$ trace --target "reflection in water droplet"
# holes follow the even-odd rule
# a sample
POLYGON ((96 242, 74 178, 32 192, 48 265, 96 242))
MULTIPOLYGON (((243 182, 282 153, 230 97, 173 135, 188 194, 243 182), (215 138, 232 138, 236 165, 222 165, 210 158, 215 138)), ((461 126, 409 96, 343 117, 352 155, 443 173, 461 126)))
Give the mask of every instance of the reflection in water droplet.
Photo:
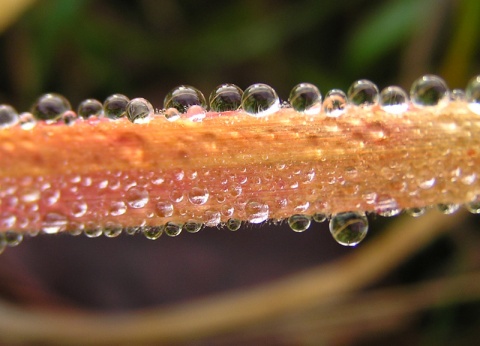
POLYGON ((346 101, 346 97, 345 93, 341 90, 337 89, 333 89, 326 93, 323 104, 323 108, 326 116, 334 118, 338 117, 345 113, 346 101))
POLYGON ((126 112, 126 108, 129 101, 128 97, 122 94, 113 94, 105 99, 103 106, 105 116, 111 119, 117 119, 125 116, 126 112))
POLYGON ((23 235, 20 233, 19 233, 12 231, 8 231, 4 232, 4 238, 5 242, 8 247, 14 247, 19 245, 23 240, 23 235))
POLYGON ((449 101, 450 97, 448 88, 444 80, 434 75, 425 75, 416 80, 412 85, 410 92, 410 97, 413 104, 418 107, 433 106, 445 106, 449 101))
POLYGON ((413 207, 415 208, 410 208, 406 209, 406 213, 412 216, 413 217, 417 217, 421 216, 426 212, 426 208, 422 207, 413 207))
POLYGON ((294 87, 291 91, 288 99, 293 109, 298 112, 304 113, 308 115, 314 115, 320 113, 322 106, 322 96, 320 92, 316 86, 312 84, 308 83, 300 83, 294 87))
POLYGON ((288 223, 291 229, 296 232, 303 232, 309 228, 311 223, 311 217, 307 215, 299 214, 294 214, 288 218, 288 223))
POLYGON ((60 213, 56 212, 50 212, 45 215, 42 225, 41 229, 43 233, 48 234, 55 234, 66 230, 67 223, 67 219, 66 216, 60 213))
POLYGON ((379 103, 382 109, 386 112, 394 114, 400 114, 404 112, 408 109, 408 97, 405 91, 399 87, 395 86, 389 86, 381 91, 380 95, 380 99, 379 103))
POLYGON ((329 225, 330 232, 338 243, 345 246, 354 246, 360 243, 365 237, 368 231, 368 220, 364 213, 354 212, 344 212, 334 215, 331 219, 329 225))
POLYGON ((45 94, 39 97, 33 105, 31 111, 35 118, 41 120, 54 120, 58 119, 61 115, 67 111, 71 110, 71 106, 69 102, 66 98, 61 95, 53 93, 48 93, 50 94, 45 94))
POLYGON ((183 229, 188 232, 191 233, 196 233, 200 231, 203 225, 201 223, 194 220, 189 220, 183 225, 183 229))
POLYGON ((273 88, 265 84, 259 83, 250 86, 245 90, 242 97, 242 101, 241 105, 243 110, 248 114, 254 117, 263 117, 268 116, 274 113, 280 109, 280 101, 277 94, 273 88))
POLYGON ((320 223, 324 222, 327 219, 327 215, 322 213, 316 213, 312 215, 312 218, 315 222, 320 223))
POLYGON ((480 115, 480 75, 478 75, 470 80, 467 86, 465 91, 466 95, 466 100, 468 103, 468 108, 475 113, 480 115))
POLYGON ((155 240, 159 238, 163 233, 164 226, 145 226, 143 229, 143 233, 146 238, 150 240, 155 240))
POLYGON ((161 200, 157 202, 156 207, 156 214, 160 217, 169 217, 173 215, 174 209, 174 208, 171 202, 166 200, 161 200))
POLYGON ((107 222, 103 230, 104 237, 105 236, 109 238, 114 238, 119 236, 122 232, 122 227, 121 225, 110 222, 107 222))
POLYGON ((103 115, 103 106, 101 102, 95 99, 86 99, 79 104, 77 111, 78 115, 84 118, 88 118, 93 116, 98 117, 102 117, 103 115))
POLYGON ((136 98, 129 101, 126 107, 126 114, 128 119, 133 123, 144 123, 149 121, 153 117, 154 113, 154 109, 151 103, 147 100, 143 98, 136 98))
POLYGON ((128 205, 132 208, 137 209, 143 208, 148 203, 149 199, 149 194, 147 190, 141 187, 139 187, 133 186, 128 189, 126 193, 126 197, 128 205))
POLYGON ((366 107, 376 105, 379 100, 379 90, 375 84, 368 80, 363 79, 355 82, 351 85, 347 92, 348 98, 349 103, 356 106, 366 107))
POLYGON ((19 121, 19 117, 17 112, 12 106, 4 104, 0 105, 0 129, 15 126, 19 121))
POLYGON ((175 237, 179 235, 181 233, 183 225, 178 223, 171 222, 167 222, 164 227, 164 230, 165 234, 171 237, 175 237))
POLYGON ((97 226, 88 226, 90 227, 84 230, 84 234, 89 238, 96 238, 101 236, 103 232, 102 228, 101 228, 97 226))
POLYGON ((449 215, 454 213, 459 209, 460 205, 456 204, 439 204, 438 203, 437 208, 441 213, 449 215))
POLYGON ((210 95, 209 100, 210 108, 212 111, 219 112, 234 111, 240 108, 243 91, 237 86, 233 84, 222 84, 214 89, 210 95))
POLYGON ((164 108, 166 109, 173 108, 177 109, 181 113, 187 113, 188 109, 192 106, 196 105, 206 109, 206 101, 204 95, 197 89, 191 86, 186 85, 182 85, 175 88, 169 92, 166 96, 164 100, 164 108))
POLYGON ((237 219, 229 219, 226 224, 226 227, 231 231, 235 231, 239 230, 242 224, 242 221, 237 219))
POLYGON ((252 201, 251 201, 246 204, 245 208, 245 212, 247 220, 251 223, 261 223, 267 220, 269 216, 269 206, 266 204, 258 202, 252 201))
POLYGON ((206 203, 209 197, 209 193, 207 189, 205 188, 197 187, 193 187, 190 191, 188 195, 188 198, 191 203, 195 205, 202 205, 206 203))
POLYGON ((110 207, 109 214, 112 216, 119 216, 125 214, 127 210, 126 204, 122 201, 112 201, 110 205, 110 207))

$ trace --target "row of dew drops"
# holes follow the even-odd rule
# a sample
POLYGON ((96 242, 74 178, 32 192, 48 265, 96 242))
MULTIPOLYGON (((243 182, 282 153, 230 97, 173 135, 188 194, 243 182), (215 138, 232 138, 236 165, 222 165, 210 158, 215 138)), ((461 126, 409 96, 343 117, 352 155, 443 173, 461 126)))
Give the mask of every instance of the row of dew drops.
MULTIPOLYGON (((334 214, 330 217, 326 214, 320 213, 316 213, 312 215, 300 214, 294 214, 287 219, 287 223, 292 230, 296 232, 303 232, 310 228, 312 220, 320 224, 329 219, 329 228, 330 232, 337 243, 346 246, 356 246, 366 237, 369 225, 367 216, 365 212, 351 211, 334 214)), ((109 238, 114 238, 123 233, 130 235, 141 233, 148 239, 155 240, 165 234, 171 237, 176 237, 183 231, 190 233, 198 233, 205 225, 192 219, 183 224, 174 222, 168 222, 164 225, 158 226, 141 226, 124 228, 116 223, 108 223, 102 227, 92 227, 85 230, 79 229, 68 231, 69 234, 77 236, 83 234, 90 238, 96 238, 103 235, 109 238)), ((8 231, 0 234, 0 255, 8 247, 14 247, 19 245, 23 239, 23 234, 12 231, 8 231)), ((438 204, 436 209, 444 214, 453 214, 461 207, 456 204, 438 204)), ((242 225, 242 221, 237 219, 230 219, 225 223, 225 227, 231 231, 236 231, 240 229, 242 225)), ((474 214, 480 214, 480 199, 465 205, 466 209, 474 214)), ((425 207, 421 208, 410 208, 405 210, 406 213, 414 217, 418 217, 424 214, 428 208, 425 207)), ((389 209, 378 213, 379 216, 390 217, 395 216, 401 213, 401 209, 389 209)), ((36 236, 39 232, 27 233, 31 236, 36 236)), ((281 222, 283 220, 271 221, 275 223, 281 222)))
POLYGON ((71 125, 84 119, 92 117, 114 119, 126 117, 133 123, 144 123, 158 115, 163 116, 171 122, 183 117, 198 122, 204 119, 207 111, 222 112, 241 110, 253 117, 266 117, 276 112, 283 107, 290 107, 299 112, 308 115, 317 115, 323 111, 325 116, 335 118, 340 116, 345 112, 348 105, 364 107, 379 106, 385 111, 392 114, 401 114, 407 110, 410 102, 416 107, 441 106, 447 105, 450 100, 466 101, 473 112, 480 114, 480 75, 471 79, 465 90, 457 89, 450 91, 445 82, 440 77, 433 75, 425 75, 415 81, 410 89, 410 99, 405 91, 397 86, 386 87, 380 92, 376 85, 368 80, 362 79, 353 83, 346 94, 340 89, 329 90, 322 101, 322 93, 315 85, 308 83, 297 84, 292 90, 287 102, 281 102, 275 90, 268 85, 259 83, 251 85, 244 91, 234 84, 223 84, 215 88, 210 95, 208 104, 203 94, 196 88, 184 85, 176 87, 168 93, 164 100, 164 109, 156 111, 150 102, 143 98, 135 98, 131 100, 123 94, 112 94, 102 103, 95 99, 87 99, 81 102, 75 114, 67 98, 55 93, 45 94, 38 98, 29 112, 19 114, 11 105, 0 105, 0 128, 12 127, 18 124, 25 129, 33 129, 38 119, 50 123, 64 123, 71 125))

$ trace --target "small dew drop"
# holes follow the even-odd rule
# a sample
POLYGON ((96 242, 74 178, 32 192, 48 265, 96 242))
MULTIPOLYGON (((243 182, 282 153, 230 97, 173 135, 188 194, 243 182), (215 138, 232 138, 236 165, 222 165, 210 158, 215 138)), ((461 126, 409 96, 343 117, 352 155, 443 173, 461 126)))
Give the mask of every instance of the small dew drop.
POLYGON ((205 225, 209 227, 214 227, 219 225, 221 221, 221 214, 219 211, 213 210, 206 210, 204 213, 204 217, 203 217, 205 225))
POLYGON ((143 229, 143 234, 147 239, 152 240, 157 240, 163 234, 164 226, 145 226, 143 229))
POLYGON ((125 232, 126 234, 131 236, 136 235, 136 234, 141 232, 142 231, 142 227, 138 226, 139 227, 127 227, 125 228, 125 232))
POLYGON ((101 102, 95 99, 86 99, 80 103, 77 110, 77 114, 82 117, 86 119, 90 117, 94 116, 99 118, 103 116, 103 106, 101 102))
POLYGON ((408 97, 405 91, 401 88, 397 86, 389 86, 381 91, 380 95, 380 99, 379 103, 381 107, 385 112, 398 115, 404 113, 408 108, 408 97))
POLYGON ((43 233, 48 234, 55 234, 66 230, 67 224, 67 220, 66 216, 60 213, 56 212, 51 212, 46 214, 43 220, 41 229, 43 233))
POLYGON ((20 125, 23 130, 31 130, 36 126, 37 122, 32 113, 28 112, 24 112, 19 115, 19 121, 20 125))
POLYGON ((183 229, 188 232, 191 233, 196 233, 200 231, 203 225, 203 224, 194 220, 189 220, 183 225, 183 229))
POLYGON ((88 209, 88 206, 86 202, 82 201, 73 201, 71 205, 71 215, 74 217, 79 218, 85 215, 88 209))
POLYGON ((208 200, 209 196, 209 191, 205 188, 197 187, 193 187, 188 194, 188 198, 191 203, 195 205, 201 205, 205 204, 208 200))
POLYGON ((415 208, 410 208, 406 209, 406 213, 413 217, 419 217, 423 215, 426 211, 426 208, 422 207, 413 207, 415 208))
POLYGON ((366 107, 373 106, 377 104, 379 100, 379 91, 376 85, 372 82, 368 80, 363 79, 355 82, 351 85, 347 92, 349 104, 362 107, 366 107))
POLYGON ((437 205, 437 209, 443 214, 449 215, 454 213, 459 209, 460 205, 456 204, 444 204, 442 203, 437 205))
POLYGON ((327 220, 327 215, 323 213, 316 213, 312 215, 313 222, 314 221, 318 223, 321 223, 327 220))
POLYGON ((311 223, 311 217, 307 215, 299 214, 294 214, 288 218, 288 223, 291 229, 296 232, 303 232, 309 228, 311 223))
POLYGON ((126 199, 129 206, 134 209, 139 209, 145 207, 149 200, 149 194, 147 190, 141 187, 139 187, 133 186, 128 189, 126 193, 126 199))
POLYGON ((103 230, 104 237, 105 236, 109 238, 115 238, 119 236, 122 232, 122 227, 121 225, 110 222, 107 222, 103 230))
POLYGON ((466 101, 468 102, 468 106, 470 110, 479 115, 480 115, 480 75, 477 76, 471 79, 467 85, 465 92, 466 96, 466 101))
POLYGON ((177 236, 181 233, 183 225, 178 223, 171 222, 167 222, 164 227, 164 233, 169 236, 171 237, 175 237, 177 236))
POLYGON ((269 206, 266 204, 254 201, 251 201, 246 204, 245 208, 245 212, 247 219, 250 223, 261 223, 267 220, 269 216, 269 206))
POLYGON ((321 112, 322 104, 322 96, 320 92, 316 86, 312 84, 308 83, 300 83, 294 87, 291 91, 288 99, 292 107, 295 111, 309 115, 313 115, 317 114, 321 112))
POLYGON ((336 89, 328 91, 325 97, 323 104, 323 109, 325 113, 328 117, 336 118, 344 114, 347 100, 345 93, 342 90, 336 89))
POLYGON ((127 210, 126 204, 122 201, 112 201, 110 205, 110 209, 109 214, 112 216, 119 216, 125 214, 127 210))
POLYGON ((330 219, 329 227, 331 234, 338 243, 345 246, 354 246, 360 243, 365 237, 368 231, 368 220, 364 213, 352 212, 344 212, 335 215, 330 219))
POLYGON ((17 112, 12 106, 8 105, 0 105, 0 129, 12 127, 19 123, 19 117, 17 112))
POLYGON ((395 199, 387 195, 379 195, 375 204, 375 210, 378 215, 385 217, 392 217, 398 215, 401 211, 395 199))
POLYGON ((166 200, 161 200, 157 202, 155 210, 156 210, 156 214, 160 217, 169 217, 173 215, 174 209, 174 208, 171 202, 166 200))
POLYGON ((465 204, 465 207, 470 213, 475 214, 480 214, 480 198, 477 197, 474 201, 470 202, 465 204))
POLYGON ((242 221, 237 219, 229 219, 226 224, 226 227, 231 231, 235 231, 239 230, 242 224, 242 221))
POLYGON ((23 240, 23 235, 20 233, 19 233, 12 231, 6 231, 4 234, 4 240, 7 246, 10 247, 14 247, 19 245, 23 240))
POLYGON ((265 117, 270 115, 276 112, 280 109, 280 101, 278 96, 274 89, 266 84, 258 83, 250 86, 244 91, 241 104, 243 110, 249 115, 255 117, 265 117))
POLYGON ((239 87, 233 84, 222 84, 214 89, 210 95, 209 100, 210 108, 212 111, 219 112, 234 111, 240 108, 243 92, 239 87))

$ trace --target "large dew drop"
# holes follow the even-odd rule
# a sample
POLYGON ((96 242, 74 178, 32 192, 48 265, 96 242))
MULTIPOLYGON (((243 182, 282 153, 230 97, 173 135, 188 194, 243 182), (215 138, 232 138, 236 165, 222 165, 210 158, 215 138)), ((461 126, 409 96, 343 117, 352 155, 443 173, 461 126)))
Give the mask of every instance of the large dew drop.
POLYGON ((405 91, 399 87, 395 86, 389 86, 381 91, 379 103, 381 107, 385 112, 393 114, 401 114, 405 112, 408 108, 408 97, 405 91))
POLYGON ((125 116, 126 112, 126 108, 129 101, 128 97, 122 94, 114 94, 108 97, 107 97, 103 104, 103 107, 105 116, 111 119, 117 119, 125 116))
POLYGON ((368 231, 368 220, 364 213, 354 212, 344 212, 335 215, 330 219, 329 227, 331 234, 338 243, 345 246, 354 246, 360 243, 365 237, 368 231))
POLYGON ((449 101, 450 97, 448 88, 444 80, 436 76, 432 75, 425 75, 415 81, 412 85, 410 92, 410 97, 413 104, 418 107, 435 106, 445 106, 449 101))
POLYGON ((266 84, 258 83, 259 84, 254 84, 248 87, 243 93, 241 106, 244 111, 251 116, 256 117, 263 117, 268 116, 276 112, 280 109, 280 101, 278 96, 274 89, 266 84))
POLYGON ((311 217, 307 215, 299 214, 294 214, 288 218, 288 223, 291 229, 296 232, 303 232, 309 228, 311 223, 311 217))
POLYGON ((269 216, 269 206, 266 204, 258 202, 252 201, 251 201, 246 204, 245 208, 245 212, 247 220, 251 223, 261 223, 267 220, 269 216))
POLYGON ((293 88, 290 93, 288 100, 295 111, 309 115, 314 115, 320 113, 322 106, 322 96, 319 90, 315 85, 308 83, 300 83, 293 88))
POLYGON ((366 107, 373 106, 377 104, 379 100, 379 91, 376 85, 372 82, 366 79, 362 79, 357 81, 352 84, 348 90, 347 94, 349 103, 356 106, 366 107))
POLYGON ((214 89, 210 95, 209 100, 210 108, 212 111, 219 112, 234 111, 240 108, 243 92, 239 87, 233 84, 222 84, 214 89))
POLYGON ((63 113, 67 111, 71 110, 71 106, 69 102, 66 98, 61 95, 53 93, 48 93, 50 94, 45 94, 39 97, 33 105, 31 111, 35 118, 39 120, 43 120, 50 121, 60 118, 63 113))

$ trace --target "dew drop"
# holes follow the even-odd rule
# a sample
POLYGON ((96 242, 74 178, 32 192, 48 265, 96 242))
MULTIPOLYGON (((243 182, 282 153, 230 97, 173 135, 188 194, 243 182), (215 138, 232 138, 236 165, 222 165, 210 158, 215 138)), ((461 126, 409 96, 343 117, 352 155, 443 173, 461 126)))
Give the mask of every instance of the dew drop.
POLYGON ((127 210, 126 204, 122 201, 112 201, 110 205, 110 207, 109 214, 112 216, 119 216, 125 214, 127 210))
POLYGON ((128 97, 122 94, 113 94, 105 99, 103 104, 103 108, 105 116, 111 119, 117 119, 125 116, 126 112, 126 108, 129 101, 128 97))
POLYGON ((234 111, 240 108, 243 92, 239 87, 233 84, 223 84, 216 87, 209 96, 209 101, 211 111, 219 112, 234 111))
POLYGON ((412 85, 410 92, 410 97, 413 104, 418 107, 435 106, 445 106, 449 101, 450 97, 448 88, 444 80, 437 76, 433 75, 425 75, 416 80, 412 85))
POLYGON ((209 227, 214 227, 219 225, 221 221, 221 214, 219 211, 213 210, 206 210, 204 213, 204 217, 203 217, 205 225, 209 227))
POLYGON ((147 100, 143 98, 134 98, 127 103, 126 110, 126 114, 128 119, 133 123, 144 123, 149 121, 153 117, 154 113, 154 109, 151 103, 147 100))
POLYGON ((19 123, 19 117, 17 112, 12 106, 8 105, 0 105, 0 129, 12 127, 19 123))
POLYGON ((205 204, 208 200, 209 196, 209 191, 205 188, 197 187, 193 187, 188 194, 188 198, 191 203, 195 205, 201 205, 205 204))
POLYGON ((475 214, 480 214, 480 200, 477 196, 477 199, 471 202, 465 204, 465 207, 470 213, 475 214))
POLYGON ((166 109, 173 108, 177 109, 180 113, 185 114, 191 106, 199 106, 206 110, 206 101, 204 95, 197 89, 191 86, 185 85, 181 85, 171 90, 166 96, 164 100, 164 108, 166 109))
POLYGON ((293 109, 298 112, 304 113, 308 115, 313 115, 317 114, 321 111, 322 105, 322 96, 319 90, 315 85, 308 83, 300 83, 294 87, 291 91, 288 99, 293 109))
POLYGON ((71 110, 71 106, 68 100, 63 96, 58 94, 52 93, 48 93, 50 94, 45 94, 39 97, 33 105, 31 111, 34 117, 39 120, 54 120, 59 119, 61 115, 67 111, 71 110))
POLYGON ((109 223, 108 221, 104 227, 103 232, 104 236, 105 236, 109 238, 114 238, 119 236, 122 232, 122 226, 118 224, 110 222, 109 223))
POLYGON ((246 204, 245 208, 245 212, 247 219, 250 223, 261 223, 267 220, 269 216, 269 206, 266 204, 258 202, 252 201, 251 201, 246 204))
POLYGON ((417 217, 421 216, 426 212, 426 208, 422 207, 413 207, 415 208, 410 208, 406 209, 406 213, 413 217, 417 217))
POLYGON ((280 101, 278 96, 274 89, 268 85, 260 83, 249 86, 245 91, 242 96, 242 100, 241 105, 243 110, 249 115, 255 117, 263 117, 268 116, 276 112, 280 109, 280 101))
POLYGON ((468 108, 475 113, 480 115, 480 75, 478 75, 470 80, 468 83, 465 91, 466 95, 466 100, 468 103, 468 108))
POLYGON ((161 200, 157 202, 155 210, 156 210, 156 214, 160 217, 169 217, 173 215, 174 209, 172 203, 166 200, 161 200))
POLYGON ((126 234, 131 236, 136 235, 136 234, 141 232, 142 231, 142 227, 138 226, 134 226, 136 227, 127 227, 125 228, 125 232, 126 234))
POLYGON ((178 223, 171 222, 167 222, 164 227, 164 230, 165 234, 171 237, 175 237, 179 235, 181 233, 183 225, 178 223))
POLYGON ((466 94, 464 90, 462 89, 453 89, 450 94, 450 99, 454 101, 465 101, 466 99, 466 94))
POLYGON ((173 122, 181 118, 181 113, 175 108, 167 108, 163 113, 165 117, 168 121, 173 122))
POLYGON ((354 246, 360 243, 365 237, 368 231, 368 220, 364 213, 352 212, 342 212, 344 213, 339 213, 333 216, 330 221, 329 226, 330 231, 335 240, 340 244, 346 246, 354 246))
POLYGON ((231 231, 235 231, 239 230, 242 224, 242 221, 237 219, 229 219, 226 224, 226 227, 231 231))
POLYGON ((101 236, 103 232, 102 228, 101 227, 93 226, 84 230, 84 234, 89 238, 96 238, 101 236))
POLYGON ((78 115, 86 119, 93 116, 98 117, 102 117, 103 115, 103 106, 101 102, 95 99, 86 99, 79 104, 77 111, 78 115))
POLYGON ((22 129, 26 130, 30 130, 32 129, 36 126, 37 122, 32 113, 28 112, 24 112, 19 115, 19 122, 22 129))
POLYGON ((4 238, 5 242, 8 247, 14 247, 19 245, 23 240, 23 235, 20 233, 19 233, 12 231, 8 231, 4 232, 4 238))
POLYGON ((41 228, 42 232, 46 234, 55 234, 66 230, 67 224, 67 220, 66 216, 60 213, 56 212, 51 212, 46 214, 43 220, 41 228))
POLYGON ((446 204, 440 203, 442 204, 437 204, 437 209, 443 214, 449 215, 454 213, 459 209, 460 205, 456 204, 446 204))
POLYGON ((82 118, 81 118, 73 111, 70 110, 65 112, 60 116, 60 121, 64 123, 69 126, 71 126, 80 121, 84 119, 82 118))
POLYGON ((141 187, 139 187, 133 186, 128 189, 126 193, 126 199, 128 204, 131 208, 138 209, 145 207, 149 200, 149 194, 147 190, 141 187))
POLYGON ((159 238, 163 233, 164 226, 145 226, 142 231, 144 236, 148 239, 151 240, 155 240, 159 238))
POLYGON ((351 85, 347 92, 349 104, 357 106, 366 107, 372 106, 377 104, 379 100, 379 91, 376 85, 372 82, 366 79, 362 79, 355 82, 351 85))
POLYGON ((313 222, 314 221, 318 223, 321 223, 327 220, 327 215, 323 213, 316 213, 312 215, 313 222))
POLYGON ((392 217, 398 215, 401 211, 401 210, 398 206, 397 201, 393 198, 387 195, 379 195, 375 204, 375 210, 378 215, 385 217, 392 217))
POLYGON ((203 225, 203 224, 194 220, 189 220, 183 225, 183 229, 188 232, 191 233, 196 233, 200 231, 203 225))
POLYGON ((404 112, 408 109, 408 97, 405 91, 401 88, 397 86, 389 86, 381 91, 379 103, 382 109, 386 112, 393 114, 400 114, 404 112))
POLYGON ((344 114, 346 105, 346 101, 347 97, 343 91, 338 89, 333 89, 326 93, 323 104, 323 108, 325 113, 328 117, 336 118, 344 114))
POLYGON ((288 219, 288 223, 291 229, 296 232, 303 232, 309 228, 311 223, 311 217, 307 215, 301 214, 293 214, 295 215, 291 215, 288 219))
POLYGON ((0 232, 0 254, 2 254, 6 248, 7 247, 7 243, 6 242, 4 233, 0 232))

